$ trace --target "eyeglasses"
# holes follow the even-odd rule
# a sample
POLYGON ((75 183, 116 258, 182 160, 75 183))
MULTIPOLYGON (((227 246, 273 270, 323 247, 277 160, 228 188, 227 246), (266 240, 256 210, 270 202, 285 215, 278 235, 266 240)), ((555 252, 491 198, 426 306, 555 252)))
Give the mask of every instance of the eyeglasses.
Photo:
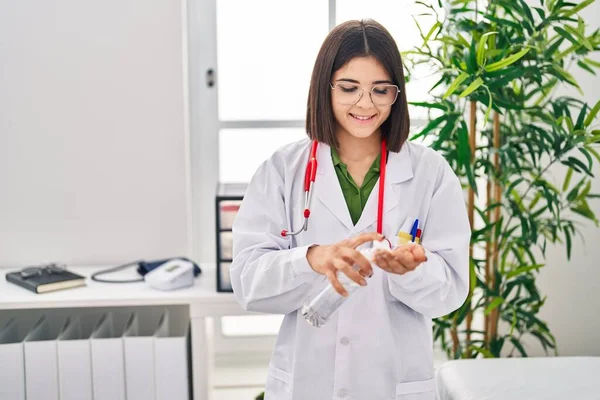
POLYGON ((371 102, 375 105, 384 107, 394 105, 400 91, 397 85, 387 84, 381 84, 373 86, 370 90, 361 89, 360 86, 352 83, 344 82, 338 82, 330 85, 333 91, 333 97, 335 102, 342 105, 353 105, 359 102, 364 92, 369 92, 371 102))
POLYGON ((23 268, 20 272, 22 279, 28 279, 32 277, 41 275, 45 273, 50 274, 60 274, 66 270, 66 265, 62 264, 51 263, 51 264, 42 265, 23 268))

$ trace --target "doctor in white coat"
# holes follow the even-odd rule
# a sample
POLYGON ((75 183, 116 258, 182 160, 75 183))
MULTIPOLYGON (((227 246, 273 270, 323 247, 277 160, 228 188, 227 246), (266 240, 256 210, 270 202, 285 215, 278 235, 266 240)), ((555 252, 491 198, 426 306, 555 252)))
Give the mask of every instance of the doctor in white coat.
MULTIPOLYGON (((333 29, 324 41, 316 61, 310 85, 307 118, 308 139, 293 143, 280 149, 261 165, 251 181, 233 226, 233 261, 230 272, 235 296, 246 310, 285 315, 270 362, 266 387, 266 400, 378 399, 431 400, 435 399, 431 319, 454 311, 463 304, 469 289, 468 255, 470 231, 461 184, 444 158, 426 147, 407 141, 409 122, 402 64, 396 44, 385 28, 373 21, 348 21, 333 29), (316 328, 305 321, 300 311, 303 304, 331 282, 341 294, 345 292, 337 277, 342 273, 363 286, 351 295, 323 327, 316 328), (400 228, 408 218, 418 218, 421 242, 401 245, 390 252, 379 252, 373 268, 355 248, 361 244, 381 237, 376 233, 379 221, 382 235, 394 242, 400 228), (303 226, 305 205, 305 171, 314 140, 319 144, 316 150, 317 167, 307 229, 294 236, 282 235, 282 230, 294 231, 303 226)), ((285 96, 285 83, 272 83, 272 89, 285 96)))

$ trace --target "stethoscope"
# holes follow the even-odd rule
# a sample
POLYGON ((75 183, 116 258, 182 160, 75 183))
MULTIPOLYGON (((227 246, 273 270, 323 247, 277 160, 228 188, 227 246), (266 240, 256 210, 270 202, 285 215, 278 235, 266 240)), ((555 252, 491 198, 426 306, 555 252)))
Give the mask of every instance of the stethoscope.
MULTIPOLYGON (((311 212, 310 209, 315 178, 316 177, 317 165, 316 152, 317 154, 318 141, 314 140, 312 143, 310 154, 306 170, 304 183, 305 199, 304 203, 305 205, 303 213, 304 221, 302 226, 297 231, 291 232, 283 229, 280 234, 284 237, 291 236, 295 236, 302 232, 307 230, 309 217, 311 212)), ((384 189, 386 165, 387 151, 386 140, 382 138, 381 145, 381 153, 379 175, 378 208, 377 221, 377 233, 382 234, 382 219, 383 211, 384 189)))

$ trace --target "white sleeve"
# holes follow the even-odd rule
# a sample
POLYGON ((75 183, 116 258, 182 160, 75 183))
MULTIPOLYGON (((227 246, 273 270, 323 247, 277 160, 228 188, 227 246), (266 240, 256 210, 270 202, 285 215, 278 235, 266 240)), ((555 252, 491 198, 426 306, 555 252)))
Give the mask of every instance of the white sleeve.
POLYGON ((469 291, 469 250, 471 230, 469 224, 462 188, 458 179, 444 159, 439 174, 423 231, 423 245, 428 259, 414 270, 401 275, 388 272, 388 281, 391 294, 397 299, 419 313, 434 318, 448 314, 457 309, 464 303, 469 291))
POLYGON ((306 258, 306 253, 309 246, 290 248, 291 239, 282 237, 281 230, 288 227, 284 194, 284 180, 271 160, 264 162, 254 176, 247 189, 241 206, 236 216, 233 227, 233 260, 230 270, 231 280, 234 293, 238 301, 246 310, 279 314, 287 314, 298 310, 315 282, 322 276, 311 268, 306 258))

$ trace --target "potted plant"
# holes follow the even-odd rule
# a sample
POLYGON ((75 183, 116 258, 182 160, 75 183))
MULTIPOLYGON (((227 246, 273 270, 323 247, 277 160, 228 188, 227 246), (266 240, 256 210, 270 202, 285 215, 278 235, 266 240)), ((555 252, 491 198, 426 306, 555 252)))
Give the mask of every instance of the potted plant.
POLYGON ((594 75, 600 64, 588 57, 600 49, 600 31, 589 31, 581 12, 595 0, 587 0, 577 4, 560 0, 540 0, 538 6, 530 6, 523 0, 491 0, 484 5, 476 0, 457 0, 444 4, 438 0, 437 4, 420 3, 435 20, 430 29, 421 31, 423 45, 402 55, 410 70, 422 63, 430 65, 439 79, 430 92, 431 100, 411 104, 428 109, 429 121, 411 140, 426 139, 430 146, 442 153, 468 188, 469 217, 473 227, 471 257, 471 291, 464 305, 452 314, 434 321, 434 338, 451 358, 476 357, 498 357, 504 354, 528 355, 521 339, 527 334, 536 337, 547 352, 556 352, 556 343, 549 326, 537 316, 545 300, 536 283, 538 272, 544 265, 546 248, 549 243, 561 243, 570 258, 572 241, 578 236, 578 225, 585 221, 598 225, 598 220, 588 205, 588 199, 599 196, 590 192, 593 164, 599 162, 600 131, 593 129, 600 102, 590 106, 578 98, 583 93, 569 69, 578 67, 594 75), (547 172, 557 163, 567 167, 566 179, 558 185, 552 183, 547 172), (576 90, 577 96, 557 95, 556 91, 563 84, 576 90), (473 325, 473 317, 479 313, 484 315, 483 327, 473 325))

